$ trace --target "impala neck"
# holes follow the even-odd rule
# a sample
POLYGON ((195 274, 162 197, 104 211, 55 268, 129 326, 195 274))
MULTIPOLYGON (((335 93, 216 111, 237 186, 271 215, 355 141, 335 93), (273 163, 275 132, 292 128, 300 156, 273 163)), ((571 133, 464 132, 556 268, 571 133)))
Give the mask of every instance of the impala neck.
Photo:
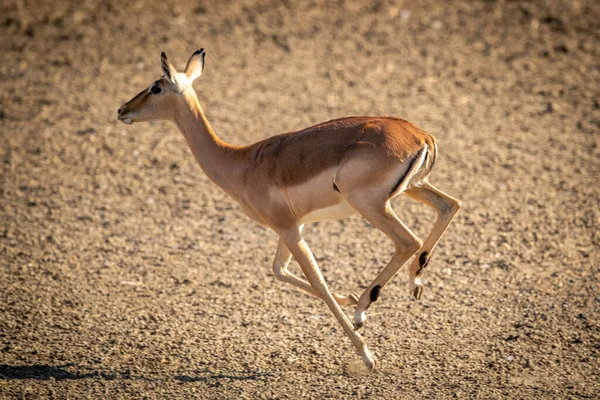
POLYGON ((195 158, 209 179, 220 187, 231 196, 236 198, 236 178, 242 170, 240 148, 226 143, 217 136, 212 129, 202 110, 197 97, 192 88, 184 92, 185 107, 179 108, 174 121, 186 139, 195 158))

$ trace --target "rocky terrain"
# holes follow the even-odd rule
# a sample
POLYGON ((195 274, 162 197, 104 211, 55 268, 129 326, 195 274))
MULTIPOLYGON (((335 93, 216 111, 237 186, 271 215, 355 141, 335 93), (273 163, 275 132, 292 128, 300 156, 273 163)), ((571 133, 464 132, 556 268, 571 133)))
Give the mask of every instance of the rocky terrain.
MULTIPOLYGON (((600 2, 590 1, 292 1, 125 2, 8 0, 0 6, 0 399, 158 399, 183 398, 230 399, 583 398, 600 398, 600 218, 600 2), (419 303, 410 297, 405 270, 395 278, 370 310, 364 337, 379 361, 378 371, 365 373, 352 346, 323 303, 275 279, 270 271, 278 237, 245 217, 236 204, 208 180, 194 160, 182 136, 171 123, 161 122, 125 126, 115 120, 118 107, 160 76, 159 54, 164 50, 179 69, 200 46, 207 50, 206 69, 194 85, 207 117, 222 140, 241 145, 345 115, 392 115, 405 118, 438 137, 440 155, 430 180, 440 188, 463 201, 464 206, 435 251, 425 277, 424 297, 419 303)), ((341 293, 360 292, 389 260, 394 245, 358 216, 308 226, 304 233, 331 287, 341 293)), ((402 197, 393 202, 398 215, 424 240, 436 217, 432 210, 402 197)))

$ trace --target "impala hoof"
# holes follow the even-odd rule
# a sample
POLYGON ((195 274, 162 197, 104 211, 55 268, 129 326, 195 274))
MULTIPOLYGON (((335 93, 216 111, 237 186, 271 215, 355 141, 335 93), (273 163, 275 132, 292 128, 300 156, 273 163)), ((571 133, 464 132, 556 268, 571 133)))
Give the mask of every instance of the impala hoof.
POLYGON ((413 295, 416 300, 421 300, 421 298, 423 290, 423 286, 422 285, 418 285, 414 287, 413 291, 413 295))
POLYGON ((378 362, 372 355, 367 359, 363 358, 359 360, 357 359, 350 362, 347 366, 346 372, 351 376, 359 377, 364 376, 371 373, 378 368, 378 362))
POLYGON ((366 368, 370 371, 373 371, 377 369, 378 363, 377 359, 375 358, 372 359, 366 362, 365 363, 366 368))
POLYGON ((357 330, 361 328, 364 324, 366 320, 366 312, 362 311, 362 312, 355 314, 354 323, 354 329, 357 330))
POLYGON ((359 298, 357 294, 353 293, 352 292, 349 296, 348 294, 349 305, 354 305, 358 304, 359 298))

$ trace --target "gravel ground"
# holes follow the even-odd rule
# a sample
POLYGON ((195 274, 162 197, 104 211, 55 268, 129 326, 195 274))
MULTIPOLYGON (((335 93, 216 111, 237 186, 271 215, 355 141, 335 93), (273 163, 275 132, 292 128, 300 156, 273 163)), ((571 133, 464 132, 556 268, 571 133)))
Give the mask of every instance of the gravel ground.
MULTIPOLYGON (((330 398, 600 398, 600 293, 598 248, 600 244, 600 3, 596 1, 426 1, 412 2, 308 1, 117 2, 8 0, 0 3, 0 229, 0 399, 330 398), (364 336, 380 362, 377 372, 361 373, 359 357, 323 303, 275 280, 270 269, 277 242, 275 234, 253 223, 201 172, 176 127, 164 122, 126 126, 116 121, 116 108, 160 75, 159 54, 164 50, 179 69, 199 46, 207 50, 206 70, 195 86, 204 109, 216 132, 226 141, 241 145, 338 117, 353 115, 395 115, 409 120, 438 137, 440 153, 431 181, 465 205, 432 256, 422 301, 411 299, 405 272, 398 275, 370 310, 364 336)), ((305 235, 331 287, 342 293, 364 289, 388 260, 394 248, 389 240, 358 217, 309 225, 305 235)), ((423 239, 434 222, 434 212, 403 197, 393 202, 399 216, 423 239)))

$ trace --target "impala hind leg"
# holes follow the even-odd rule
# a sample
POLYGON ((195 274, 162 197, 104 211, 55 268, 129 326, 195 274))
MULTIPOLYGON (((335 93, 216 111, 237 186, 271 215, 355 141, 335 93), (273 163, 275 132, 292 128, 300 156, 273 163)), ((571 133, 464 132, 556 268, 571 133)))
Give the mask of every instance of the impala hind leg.
POLYGON ((388 200, 377 206, 373 206, 372 199, 366 198, 364 202, 353 198, 351 205, 366 219, 374 226, 387 235, 395 243, 395 252, 390 261, 363 293, 359 300, 355 311, 354 320, 355 329, 359 329, 364 323, 366 319, 366 311, 371 304, 378 299, 381 291, 396 274, 401 267, 420 249, 422 243, 402 222, 396 215, 392 209, 388 200))
MULTIPOLYGON (((283 282, 293 285, 307 292, 312 295, 320 298, 319 294, 314 290, 308 282, 292 273, 288 270, 288 266, 291 259, 292 255, 283 241, 280 239, 276 255, 273 264, 273 272, 276 278, 283 282)), ((355 305, 358 301, 358 296, 354 294, 343 296, 333 292, 332 295, 338 304, 343 306, 348 305, 355 305)))
POLYGON ((420 279, 425 267, 428 265, 432 251, 444 233, 461 206, 461 202, 436 188, 425 180, 421 186, 411 188, 405 192, 408 196, 433 208, 437 211, 437 219, 433 228, 420 250, 419 254, 413 261, 409 269, 409 281, 410 289, 414 297, 419 300, 422 294, 422 285, 420 279))
POLYGON ((292 228, 287 230, 280 232, 280 237, 286 246, 298 262, 312 289, 324 301, 336 318, 360 355, 367 368, 371 370, 376 367, 376 361, 359 333, 354 328, 329 289, 326 283, 313 255, 308 246, 302 237, 299 228, 292 228))

